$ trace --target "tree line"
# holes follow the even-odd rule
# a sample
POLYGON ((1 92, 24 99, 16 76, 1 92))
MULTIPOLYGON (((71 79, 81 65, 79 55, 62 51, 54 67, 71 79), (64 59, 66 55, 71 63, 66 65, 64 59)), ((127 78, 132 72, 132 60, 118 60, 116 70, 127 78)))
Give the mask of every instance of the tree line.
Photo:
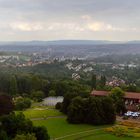
POLYGON ((124 97, 125 95, 123 91, 119 87, 115 87, 117 88, 112 89, 110 93, 107 97, 95 97, 90 95, 84 94, 78 95, 80 94, 73 93, 69 93, 64 96, 64 99, 62 103, 57 103, 56 105, 56 109, 60 109, 59 110, 67 115, 67 118, 68 122, 73 123, 85 123, 97 125, 110 124, 116 123, 115 122, 116 118, 116 114, 123 114, 126 110, 124 102, 124 97))

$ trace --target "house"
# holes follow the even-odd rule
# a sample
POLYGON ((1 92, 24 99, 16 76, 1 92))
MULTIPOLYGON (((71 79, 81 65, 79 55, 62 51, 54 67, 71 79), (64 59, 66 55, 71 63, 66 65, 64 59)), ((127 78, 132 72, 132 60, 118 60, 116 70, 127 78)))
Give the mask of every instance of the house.
POLYGON ((75 73, 72 74, 72 79, 77 80, 79 80, 81 78, 79 74, 75 73))
MULTIPOLYGON (((135 111, 139 110, 140 102, 140 93, 130 92, 125 92, 124 100, 126 107, 127 110, 135 111)), ((93 90, 95 91, 92 91, 91 95, 94 96, 107 96, 111 93, 108 91, 99 91, 93 90)))

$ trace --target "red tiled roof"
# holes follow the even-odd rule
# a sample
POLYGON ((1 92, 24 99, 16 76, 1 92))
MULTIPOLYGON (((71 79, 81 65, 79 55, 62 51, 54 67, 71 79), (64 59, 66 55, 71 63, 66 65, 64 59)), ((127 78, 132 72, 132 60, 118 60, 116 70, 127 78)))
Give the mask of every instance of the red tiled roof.
MULTIPOLYGON (((130 99, 136 99, 140 100, 140 93, 130 92, 125 92, 125 98, 130 99)), ((96 90, 92 91, 91 95, 96 96, 106 96, 111 92, 105 91, 94 91, 96 90)))
POLYGON ((128 92, 125 93, 125 98, 138 99, 140 100, 140 93, 128 92))
POLYGON ((98 96, 106 96, 110 93, 107 91, 94 91, 96 90, 92 91, 91 95, 98 96))

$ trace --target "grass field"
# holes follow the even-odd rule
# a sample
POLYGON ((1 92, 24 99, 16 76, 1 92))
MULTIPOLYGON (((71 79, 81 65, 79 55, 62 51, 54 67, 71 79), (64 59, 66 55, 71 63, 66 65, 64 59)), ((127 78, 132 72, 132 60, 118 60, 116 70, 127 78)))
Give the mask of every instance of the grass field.
POLYGON ((47 127, 49 135, 51 136, 51 139, 62 140, 137 140, 140 138, 119 137, 117 137, 113 135, 107 133, 101 128, 107 127, 105 126, 95 127, 95 126, 83 124, 76 125, 72 124, 68 124, 66 120, 66 118, 52 118, 47 120, 33 121, 34 125, 39 126, 43 126, 47 127), (71 135, 73 136, 70 136, 71 135), (63 137, 65 138, 62 138, 63 137))
POLYGON ((68 135, 79 132, 93 129, 95 128, 94 126, 83 124, 79 125, 69 124, 68 123, 66 120, 66 118, 52 118, 47 120, 33 121, 33 123, 38 126, 43 126, 47 127, 48 131, 48 132, 52 138, 62 137, 63 136, 68 135))
POLYGON ((95 129, 95 131, 87 133, 82 134, 69 137, 62 139, 63 140, 139 140, 139 138, 135 138, 123 137, 117 137, 113 135, 107 133, 102 130, 98 130, 96 131, 95 129))
POLYGON ((65 115, 55 109, 44 107, 36 107, 38 106, 31 108, 23 112, 27 118, 33 119, 34 118, 38 118, 37 120, 32 120, 35 126, 44 126, 46 127, 51 138, 51 140, 90 140, 138 140, 139 138, 120 137, 117 137, 104 131, 103 128, 108 126, 95 126, 84 124, 70 124, 66 121, 66 117, 61 118, 61 117, 58 116, 63 116, 65 115), (56 118, 51 118, 45 119, 45 118, 49 117, 51 117, 52 116, 56 116, 56 118), (43 120, 39 118, 44 118, 43 120))
POLYGON ((53 109, 43 108, 37 107, 39 108, 34 108, 28 109, 24 111, 23 112, 23 113, 26 117, 31 119, 34 118, 43 118, 41 117, 45 118, 43 117, 47 118, 45 117, 56 116, 61 116, 65 115, 63 114, 57 110, 53 109))

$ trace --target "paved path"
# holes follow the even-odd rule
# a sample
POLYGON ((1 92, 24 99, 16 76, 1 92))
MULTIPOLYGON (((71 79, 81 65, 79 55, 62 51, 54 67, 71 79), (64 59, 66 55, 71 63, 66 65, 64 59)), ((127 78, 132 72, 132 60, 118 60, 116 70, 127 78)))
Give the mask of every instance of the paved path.
POLYGON ((140 119, 139 118, 133 119, 134 118, 130 118, 126 120, 125 121, 122 117, 118 117, 115 119, 119 122, 125 122, 136 123, 140 125, 140 119))
POLYGON ((53 118, 65 118, 67 116, 50 116, 46 117, 36 118, 31 118, 30 120, 35 121, 38 120, 36 121, 41 120, 45 120, 53 118))
POLYGON ((107 127, 103 127, 101 128, 96 128, 89 130, 84 131, 75 133, 73 134, 66 135, 61 137, 50 139, 53 140, 61 140, 65 138, 78 135, 89 132, 92 132, 104 129, 104 128, 108 128, 107 127))

